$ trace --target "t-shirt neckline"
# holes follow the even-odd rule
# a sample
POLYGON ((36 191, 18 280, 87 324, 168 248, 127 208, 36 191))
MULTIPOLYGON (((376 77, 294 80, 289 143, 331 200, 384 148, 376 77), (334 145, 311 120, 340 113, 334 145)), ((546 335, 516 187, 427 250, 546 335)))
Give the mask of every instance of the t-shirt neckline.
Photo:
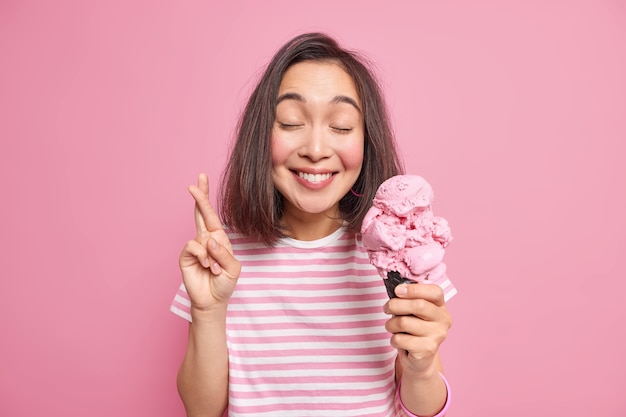
POLYGON ((314 249, 326 246, 337 241, 345 232, 345 226, 341 226, 335 231, 329 235, 319 239, 310 241, 303 241, 288 237, 280 239, 279 244, 301 249, 314 249))

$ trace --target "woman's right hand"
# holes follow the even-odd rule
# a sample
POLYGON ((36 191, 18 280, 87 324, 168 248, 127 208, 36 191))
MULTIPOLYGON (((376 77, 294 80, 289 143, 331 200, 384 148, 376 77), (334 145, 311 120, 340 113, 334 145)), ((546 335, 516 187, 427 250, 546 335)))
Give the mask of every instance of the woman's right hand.
POLYGON ((179 257, 179 264, 186 289, 191 301, 191 308, 200 311, 207 310, 220 305, 226 306, 234 290, 241 268, 240 262, 233 256, 231 243, 222 227, 220 219, 210 203, 208 179, 205 174, 200 174, 197 186, 190 186, 189 191, 195 200, 195 220, 197 235, 195 239, 188 241, 179 257))

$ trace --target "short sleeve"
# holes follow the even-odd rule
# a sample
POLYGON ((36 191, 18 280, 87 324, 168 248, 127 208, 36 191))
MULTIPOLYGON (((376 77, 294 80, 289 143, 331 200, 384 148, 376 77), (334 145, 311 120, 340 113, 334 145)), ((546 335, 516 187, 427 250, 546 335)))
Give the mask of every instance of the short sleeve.
POLYGON ((444 298, 446 303, 455 295, 457 294, 457 290, 445 272, 439 279, 432 281, 433 284, 439 285, 442 289, 444 293, 444 298))
POLYGON ((170 311, 180 317, 190 322, 192 321, 190 308, 191 304, 190 300, 183 282, 181 283, 172 302, 170 306, 170 311))

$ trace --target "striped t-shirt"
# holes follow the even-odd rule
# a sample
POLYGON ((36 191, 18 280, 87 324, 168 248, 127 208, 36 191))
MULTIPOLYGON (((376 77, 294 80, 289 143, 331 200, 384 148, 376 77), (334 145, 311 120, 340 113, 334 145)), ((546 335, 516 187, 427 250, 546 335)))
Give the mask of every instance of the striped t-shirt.
MULTIPOLYGON (((316 241, 302 241, 286 238, 271 248, 234 233, 229 234, 234 253, 242 265, 241 273, 228 307, 226 327, 229 359, 229 397, 228 416, 254 416, 385 417, 402 415, 394 398, 396 385, 394 366, 396 351, 389 343, 390 335, 383 326, 390 317, 382 312, 382 306, 388 299, 381 277, 371 264, 359 236, 340 229, 330 235, 316 241)), ((170 308, 177 315, 191 321, 190 301, 182 284, 170 308)), ((448 279, 438 283, 444 290, 447 300, 457 292, 448 279)))

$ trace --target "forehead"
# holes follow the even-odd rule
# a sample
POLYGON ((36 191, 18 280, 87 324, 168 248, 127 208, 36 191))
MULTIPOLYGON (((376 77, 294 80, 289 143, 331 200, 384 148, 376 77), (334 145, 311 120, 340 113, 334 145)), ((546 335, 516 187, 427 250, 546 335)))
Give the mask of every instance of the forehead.
POLYGON ((300 94, 306 97, 315 98, 332 98, 339 95, 345 95, 352 98, 360 104, 360 99, 353 79, 339 64, 329 61, 305 61, 293 65, 289 67, 283 76, 279 89, 278 95, 292 92, 300 94))

